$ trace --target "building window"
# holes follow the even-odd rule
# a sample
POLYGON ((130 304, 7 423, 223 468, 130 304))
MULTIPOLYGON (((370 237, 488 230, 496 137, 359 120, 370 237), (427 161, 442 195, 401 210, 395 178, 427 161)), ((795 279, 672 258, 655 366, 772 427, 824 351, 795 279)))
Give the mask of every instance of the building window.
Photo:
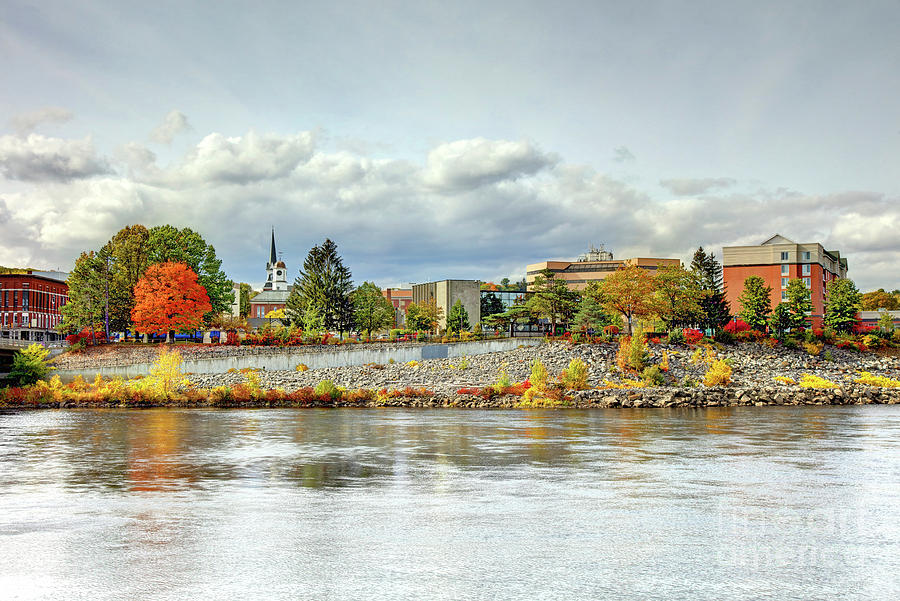
POLYGON ((811 288, 811 278, 807 277, 805 277, 804 276, 803 281, 805 285, 808 289, 811 288))
POLYGON ((789 282, 789 278, 785 277, 782 277, 781 280, 781 286, 782 288, 786 288, 787 287, 789 282))
POLYGON ((809 261, 811 257, 811 252, 807 251, 806 251, 802 253, 802 257, 804 261, 809 261))
POLYGON ((811 265, 809 264, 803 264, 802 269, 802 275, 810 275, 811 273, 811 265))
POLYGON ((779 254, 781 254, 781 261, 788 261, 789 257, 789 253, 787 251, 783 251, 779 254))
POLYGON ((781 276, 785 276, 789 275, 789 265, 785 264, 781 264, 781 276))
POLYGON ((781 293, 781 296, 782 300, 787 300, 787 292, 783 290, 781 293))

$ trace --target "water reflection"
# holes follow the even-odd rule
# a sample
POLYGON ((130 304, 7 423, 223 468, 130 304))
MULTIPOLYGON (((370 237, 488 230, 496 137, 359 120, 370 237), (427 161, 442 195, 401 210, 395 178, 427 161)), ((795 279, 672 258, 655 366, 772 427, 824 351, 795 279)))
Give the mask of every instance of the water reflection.
POLYGON ((573 411, 148 410, 60 411, 0 414, 0 537, 9 565, 0 574, 0 588, 25 598, 164 599, 241 597, 249 590, 267 598, 371 599, 592 598, 607 596, 667 599, 776 598, 896 598, 899 554, 900 410, 896 407, 765 408, 573 411))

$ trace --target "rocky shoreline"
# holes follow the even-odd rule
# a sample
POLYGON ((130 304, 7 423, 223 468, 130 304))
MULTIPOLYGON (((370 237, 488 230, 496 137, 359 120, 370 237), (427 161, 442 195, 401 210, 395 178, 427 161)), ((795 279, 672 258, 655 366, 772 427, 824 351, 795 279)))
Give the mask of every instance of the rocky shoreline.
MULTIPOLYGON (((667 385, 641 388, 615 388, 623 382, 615 364, 616 346, 612 344, 575 345, 568 343, 553 343, 463 358, 439 359, 416 362, 291 371, 253 370, 253 375, 262 390, 290 391, 313 387, 326 379, 345 389, 401 391, 408 388, 428 391, 410 397, 397 392, 387 397, 350 400, 307 399, 301 403, 284 398, 200 402, 196 400, 149 402, 79 402, 43 403, 39 406, 74 408, 85 407, 410 407, 421 408, 444 407, 496 409, 523 407, 521 398, 513 395, 494 396, 475 393, 496 383, 504 371, 514 383, 528 379, 533 360, 541 359, 552 379, 566 368, 572 358, 582 359, 588 367, 588 389, 566 392, 563 400, 551 406, 562 408, 686 408, 785 405, 900 404, 900 388, 869 387, 854 381, 862 371, 895 379, 900 378, 900 357, 827 348, 827 352, 814 357, 804 351, 749 343, 715 347, 716 356, 732 363, 733 373, 731 385, 708 387, 699 384, 707 366, 691 359, 697 347, 649 345, 649 364, 659 364, 665 352, 668 362, 667 385), (798 381, 806 374, 829 380, 835 388, 802 388, 784 379, 798 381)), ((192 388, 201 389, 247 384, 251 374, 234 370, 219 374, 187 374, 192 388)))

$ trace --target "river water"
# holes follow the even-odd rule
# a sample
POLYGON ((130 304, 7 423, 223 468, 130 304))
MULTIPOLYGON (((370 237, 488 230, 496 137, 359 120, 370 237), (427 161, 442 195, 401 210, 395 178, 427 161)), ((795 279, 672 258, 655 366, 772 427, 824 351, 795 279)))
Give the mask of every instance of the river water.
POLYGON ((900 591, 900 406, 848 407, 773 407, 688 410, 505 411, 447 410, 83 410, 0 414, 0 599, 334 599, 710 599, 899 599, 900 591))

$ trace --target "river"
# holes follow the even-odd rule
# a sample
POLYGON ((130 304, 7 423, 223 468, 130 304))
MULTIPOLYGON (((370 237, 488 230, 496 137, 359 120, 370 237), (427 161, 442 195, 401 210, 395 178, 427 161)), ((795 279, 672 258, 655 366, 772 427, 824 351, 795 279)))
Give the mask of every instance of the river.
POLYGON ((685 410, 507 411, 447 410, 51 410, 0 414, 0 598, 88 600, 373 599, 705 599, 886 599, 900 599, 900 406, 851 406, 843 407, 752 407, 685 410))

